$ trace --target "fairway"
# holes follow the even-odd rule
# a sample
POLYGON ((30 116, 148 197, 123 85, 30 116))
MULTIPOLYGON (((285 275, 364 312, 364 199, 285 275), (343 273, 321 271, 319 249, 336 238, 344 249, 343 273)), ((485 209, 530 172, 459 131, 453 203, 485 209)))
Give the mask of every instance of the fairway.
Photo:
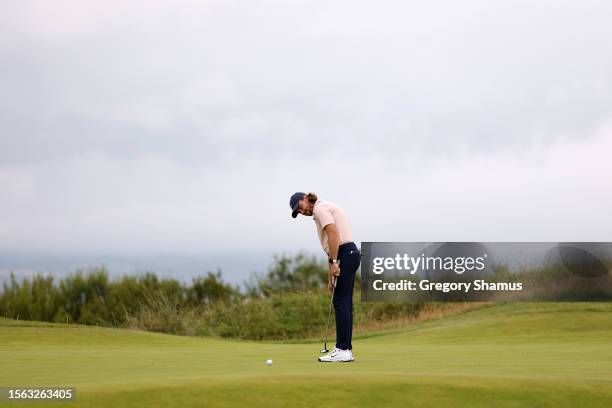
MULTIPOLYGON (((352 363, 317 363, 319 342, 295 343, 251 342, 176 336, 138 331, 0 319, 0 386, 72 386, 77 388, 76 401, 62 404, 44 403, 44 407, 59 406, 149 407, 154 406, 320 406, 325 407, 350 406, 483 406, 612 406, 612 303, 517 303, 494 305, 437 320, 413 324, 400 331, 361 338, 357 332, 353 342, 356 361, 352 363), (273 366, 265 366, 266 358, 274 361, 273 366)), ((4 406, 29 406, 23 403, 4 403, 4 406)))

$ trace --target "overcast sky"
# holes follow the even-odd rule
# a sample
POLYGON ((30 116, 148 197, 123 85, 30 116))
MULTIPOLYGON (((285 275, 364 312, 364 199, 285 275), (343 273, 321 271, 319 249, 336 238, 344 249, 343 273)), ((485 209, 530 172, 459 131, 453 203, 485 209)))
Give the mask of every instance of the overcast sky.
POLYGON ((312 218, 291 219, 288 198, 294 191, 313 191, 345 208, 356 241, 612 241, 612 4, 608 1, 368 1, 209 1, 104 1, 21 1, 3 5, 0 24, 0 252, 129 253, 169 252, 186 254, 308 251, 322 255, 312 218))

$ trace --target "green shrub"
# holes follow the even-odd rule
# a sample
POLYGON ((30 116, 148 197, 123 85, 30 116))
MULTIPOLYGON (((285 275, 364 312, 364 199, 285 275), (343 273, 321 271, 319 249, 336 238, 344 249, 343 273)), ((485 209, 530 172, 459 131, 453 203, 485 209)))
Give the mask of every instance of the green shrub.
MULTIPOLYGON (((55 282, 52 276, 45 277, 39 274, 19 281, 11 274, 0 295, 0 315, 8 318, 134 328, 152 331, 188 335, 210 335, 252 340, 273 339, 281 340, 320 337, 323 331, 330 305, 330 297, 326 289, 328 268, 326 262, 299 252, 294 258, 284 255, 274 257, 274 262, 265 276, 252 275, 244 293, 223 281, 221 271, 194 278, 189 286, 172 279, 159 279, 152 271, 136 276, 126 276, 110 281, 106 267, 93 268, 85 272, 80 270, 55 282)), ((356 276, 354 298, 354 325, 365 326, 418 316, 422 311, 438 306, 422 303, 362 303, 359 299, 359 275, 356 276)), ((335 325, 332 317, 330 337, 335 325)))

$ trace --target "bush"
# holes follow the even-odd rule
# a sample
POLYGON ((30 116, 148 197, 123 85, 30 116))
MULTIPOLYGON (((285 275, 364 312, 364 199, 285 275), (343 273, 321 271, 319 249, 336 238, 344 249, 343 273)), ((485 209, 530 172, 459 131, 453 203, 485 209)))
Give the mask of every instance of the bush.
POLYGON ((329 305, 329 296, 322 292, 305 291, 280 294, 272 294, 268 297, 259 299, 255 298, 246 298, 241 301, 232 303, 217 303, 204 310, 198 333, 245 339, 261 340, 266 339, 287 339, 302 338, 320 334, 322 322, 326 319, 329 305))
POLYGON ((125 276, 115 281, 110 281, 106 267, 91 268, 86 274, 80 270, 62 279, 54 286, 53 276, 45 277, 37 273, 30 279, 24 278, 20 283, 11 272, 9 284, 4 283, 0 301, 0 315, 8 318, 57 322, 65 322, 119 327, 129 325, 157 331, 184 332, 177 320, 189 310, 203 304, 220 301, 230 301, 241 296, 238 289, 223 282, 220 271, 195 278, 191 286, 186 286, 173 279, 160 280, 154 273, 149 272, 139 276, 125 276), (142 320, 142 325, 135 324, 137 320, 142 320))
POLYGON ((328 268, 327 263, 312 255, 308 255, 304 253, 298 253, 294 258, 284 255, 279 256, 275 255, 273 264, 264 276, 253 274, 250 279, 245 285, 247 294, 252 297, 268 297, 277 294, 281 295, 286 292, 307 291, 324 288, 327 286, 327 280, 328 268))
MULTIPOLYGON (((173 279, 159 279, 152 271, 138 276, 127 276, 111 281, 105 267, 91 269, 86 273, 79 270, 55 283, 52 276, 35 275, 32 279, 24 279, 19 283, 11 273, 9 284, 5 283, 0 298, 0 315, 9 318, 135 328, 158 332, 189 335, 207 335, 256 340, 271 339, 282 340, 320 337, 323 333, 330 306, 330 295, 326 292, 328 264, 315 257, 300 253, 292 258, 285 255, 274 257, 274 262, 264 276, 252 275, 244 293, 223 281, 221 271, 193 278, 191 285, 183 285, 173 279)), ((439 305, 420 303, 360 303, 358 288, 354 295, 354 326, 377 329, 389 322, 414 317, 439 305)), ((329 338, 333 337, 334 322, 332 317, 329 338)), ((359 273, 355 286, 359 287, 359 273)))

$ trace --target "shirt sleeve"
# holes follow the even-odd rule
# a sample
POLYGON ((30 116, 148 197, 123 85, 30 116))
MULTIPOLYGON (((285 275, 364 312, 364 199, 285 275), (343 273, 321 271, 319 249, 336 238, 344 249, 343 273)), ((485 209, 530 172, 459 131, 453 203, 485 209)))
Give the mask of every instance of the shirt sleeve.
POLYGON ((316 216, 320 224, 321 228, 323 228, 327 225, 335 222, 330 208, 317 208, 313 215, 317 215, 316 216))

